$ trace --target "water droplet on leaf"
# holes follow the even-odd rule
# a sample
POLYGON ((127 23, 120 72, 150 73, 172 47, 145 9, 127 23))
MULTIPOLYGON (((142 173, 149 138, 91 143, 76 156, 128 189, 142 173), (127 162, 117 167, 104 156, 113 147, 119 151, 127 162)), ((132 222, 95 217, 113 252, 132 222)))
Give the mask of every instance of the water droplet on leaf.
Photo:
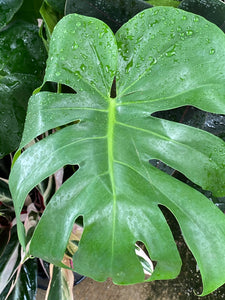
POLYGON ((193 35, 193 31, 191 30, 187 30, 186 33, 187 36, 192 36, 193 35))
POLYGON ((199 20, 199 18, 198 17, 194 17, 194 22, 198 22, 199 20))
POLYGON ((215 49, 211 48, 213 49, 210 49, 210 53, 209 51, 210 55, 213 55, 215 53, 215 49))
POLYGON ((80 68, 82 71, 86 71, 86 66, 83 64, 81 64, 80 68))
POLYGON ((169 57, 174 56, 176 54, 175 50, 176 46, 174 45, 171 49, 166 52, 166 56, 169 57))
POLYGON ((72 46, 72 49, 77 49, 79 47, 77 43, 75 41, 72 46))
POLYGON ((80 27, 81 26, 81 22, 77 22, 76 25, 78 27, 80 27))

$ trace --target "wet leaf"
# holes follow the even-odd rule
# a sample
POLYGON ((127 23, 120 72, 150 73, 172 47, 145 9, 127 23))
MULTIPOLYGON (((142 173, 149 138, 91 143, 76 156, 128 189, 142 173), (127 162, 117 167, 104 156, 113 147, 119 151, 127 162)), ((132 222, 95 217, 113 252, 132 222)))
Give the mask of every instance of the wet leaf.
POLYGON ((38 27, 34 25, 20 21, 12 23, 6 30, 0 32, 0 117, 1 126, 0 131, 0 157, 1 157, 15 150, 18 146, 21 138, 28 100, 35 88, 41 84, 44 70, 46 55, 44 47, 38 33, 38 27))
POLYGON ((191 12, 199 15, 204 17, 211 22, 215 24, 219 27, 225 32, 225 3, 219 0, 198 0, 200 1, 192 0, 183 0, 180 5, 179 8, 183 9, 183 10, 191 12))
POLYGON ((53 128, 68 124, 29 148, 16 160, 10 176, 10 186, 17 216, 19 239, 25 248, 24 228, 19 219, 22 206, 29 191, 44 179, 66 165, 79 165, 79 169, 61 186, 51 199, 44 212, 31 240, 30 250, 31 254, 60 266, 75 221, 79 216, 83 217, 84 231, 73 261, 75 271, 100 281, 111 277, 116 284, 144 282, 143 268, 135 253, 135 244, 138 240, 145 245, 152 261, 158 262, 149 280, 174 278, 179 274, 181 262, 172 233, 158 205, 166 206, 176 217, 186 242, 196 259, 202 275, 204 289, 203 294, 209 293, 225 282, 225 216, 215 205, 199 192, 151 165, 148 160, 156 159, 179 171, 196 184, 218 196, 225 195, 225 167, 224 163, 225 143, 217 137, 202 130, 152 116, 156 112, 189 105, 214 113, 222 113, 225 109, 225 61, 224 56, 225 36, 218 27, 199 16, 173 8, 156 7, 141 12, 128 22, 114 35, 107 25, 96 19, 77 15, 68 15, 57 24, 53 32, 44 82, 49 81, 70 86, 77 94, 40 92, 30 98, 29 106, 21 148, 37 136, 53 128), (113 82, 117 82, 115 98, 110 97, 113 82), (55 233, 55 219, 59 227, 55 233))
POLYGON ((66 3, 66 14, 72 13, 76 13, 97 18, 103 21, 115 32, 126 22, 136 14, 141 11, 152 6, 144 1, 136 0, 107 0, 109 1, 101 0, 68 0, 66 3))
POLYGON ((2 28, 11 21, 16 12, 18 11, 21 6, 23 2, 23 0, 5 0, 0 2, 0 29, 2 28))

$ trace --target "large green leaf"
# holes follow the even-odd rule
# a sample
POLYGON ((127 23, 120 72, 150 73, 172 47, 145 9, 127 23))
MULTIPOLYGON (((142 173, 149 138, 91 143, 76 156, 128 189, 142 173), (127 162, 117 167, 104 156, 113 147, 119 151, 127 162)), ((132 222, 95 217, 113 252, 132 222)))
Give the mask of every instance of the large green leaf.
POLYGON ((44 47, 38 33, 38 27, 34 25, 21 21, 17 21, 12 24, 6 29, 0 32, 0 121, 1 125, 0 130, 0 157, 15 150, 18 146, 21 138, 25 117, 28 100, 35 88, 40 85, 43 77, 46 55, 44 47))
POLYGON ((115 37, 107 25, 96 19, 77 15, 68 15, 59 22, 53 32, 46 71, 45 80, 67 85, 78 93, 70 94, 41 92, 31 97, 21 148, 30 142, 33 138, 50 129, 69 124, 29 148, 16 160, 10 176, 10 187, 17 215, 19 239, 25 248, 24 228, 19 218, 26 196, 33 187, 65 165, 79 164, 79 170, 64 183, 51 199, 44 212, 31 240, 30 253, 60 266, 74 222, 79 215, 84 217, 84 230, 78 250, 74 256, 74 265, 77 272, 101 281, 111 276, 115 283, 124 284, 144 281, 143 269, 135 253, 135 244, 138 240, 144 243, 152 260, 158 263, 149 280, 175 278, 180 271, 181 261, 171 231, 158 205, 163 205, 171 211, 179 222, 185 240, 195 257, 201 272, 204 286, 203 295, 210 292, 225 282, 225 218, 222 212, 202 194, 149 164, 149 159, 157 159, 178 170, 202 188, 210 190, 217 196, 225 195, 225 166, 224 162, 225 144, 221 139, 201 130, 151 116, 155 112, 190 105, 215 113, 225 112, 225 61, 224 57, 225 37, 221 30, 201 17, 173 8, 159 8, 147 9, 137 15, 122 27, 115 37), (116 75, 116 98, 110 97, 112 84, 116 75))

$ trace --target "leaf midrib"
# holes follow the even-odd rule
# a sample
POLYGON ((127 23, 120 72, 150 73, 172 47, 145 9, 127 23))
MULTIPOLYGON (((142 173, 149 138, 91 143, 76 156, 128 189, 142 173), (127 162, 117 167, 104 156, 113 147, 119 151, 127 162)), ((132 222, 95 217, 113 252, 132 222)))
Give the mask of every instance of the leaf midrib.
POLYGON ((109 98, 109 102, 108 115, 109 113, 108 122, 107 136, 108 148, 108 168, 111 185, 112 190, 113 204, 113 211, 112 209, 113 214, 112 233, 112 243, 111 248, 112 254, 111 259, 112 257, 111 266, 113 266, 113 262, 114 244, 115 236, 116 216, 116 193, 115 188, 114 167, 114 157, 113 148, 114 144, 113 143, 114 139, 114 135, 115 117, 116 98, 109 98))

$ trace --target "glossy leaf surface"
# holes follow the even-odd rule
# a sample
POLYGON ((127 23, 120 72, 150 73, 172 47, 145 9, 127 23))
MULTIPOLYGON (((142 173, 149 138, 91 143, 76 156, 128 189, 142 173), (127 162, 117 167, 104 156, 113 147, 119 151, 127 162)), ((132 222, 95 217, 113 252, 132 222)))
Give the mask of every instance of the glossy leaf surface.
POLYGON ((31 95, 33 90, 40 85, 43 77, 46 55, 44 47, 41 40, 38 35, 38 27, 28 23, 19 21, 12 24, 0 33, 0 117, 0 121, 1 125, 0 130, 0 157, 13 151, 18 147, 21 138, 28 100, 31 95))
POLYGON ((180 5, 179 8, 180 8, 193 13, 198 14, 204 17, 211 22, 215 24, 219 27, 225 32, 225 4, 223 1, 217 0, 202 0, 198 1, 194 0, 183 0, 180 5))
POLYGON ((11 20, 15 14, 19 9, 23 3, 23 0, 1 0, 0 3, 0 29, 2 28, 11 21, 11 20))
POLYGON ((79 164, 79 170, 62 185, 49 202, 31 240, 30 253, 60 266, 75 219, 83 215, 84 230, 78 249, 74 256, 74 267, 77 272, 101 281, 110 276, 116 284, 144 282, 143 269, 135 253, 135 241, 144 242, 152 260, 158 262, 150 280, 174 278, 179 274, 181 262, 171 231, 158 205, 164 205, 174 214, 179 223, 186 242, 197 260, 203 278, 204 294, 208 293, 225 282, 225 216, 204 195, 149 164, 149 159, 157 159, 178 170, 195 183, 219 196, 225 195, 225 168, 224 164, 225 144, 221 139, 201 130, 151 116, 155 112, 187 105, 192 105, 209 112, 220 113, 225 111, 225 61, 224 57, 225 37, 221 30, 201 17, 177 9, 160 7, 143 11, 128 22, 114 36, 107 25, 98 20, 74 14, 65 17, 56 26, 52 36, 45 80, 67 85, 78 93, 72 94, 41 92, 31 97, 21 148, 30 142, 33 138, 50 129, 69 124, 26 150, 15 163, 10 176, 10 187, 17 215, 19 238, 24 248, 25 242, 23 225, 19 221, 20 212, 27 194, 33 187, 65 165, 79 164), (110 98, 112 83, 116 75, 116 98, 110 98))
POLYGON ((74 276, 72 271, 64 268, 60 268, 55 266, 51 264, 50 267, 50 281, 46 296, 46 300, 52 300, 56 299, 61 300, 73 300, 73 292, 74 276))
POLYGON ((103 21, 115 32, 126 22, 136 14, 143 10, 151 7, 151 5, 143 1, 139 0, 75 0, 77 1, 71 0, 67 0, 66 3, 66 14, 72 13, 76 13, 88 16, 97 18, 103 21))
POLYGON ((25 262, 22 266, 14 288, 12 292, 9 296, 7 300, 16 300, 21 299, 31 300, 35 299, 36 295, 37 287, 37 260, 35 259, 29 259, 29 260, 25 262))
POLYGON ((1 300, 5 299, 6 296, 9 290, 11 284, 9 281, 12 274, 19 264, 20 254, 20 247, 16 231, 16 226, 14 226, 11 231, 11 238, 8 244, 0 258, 0 298, 1 300))

